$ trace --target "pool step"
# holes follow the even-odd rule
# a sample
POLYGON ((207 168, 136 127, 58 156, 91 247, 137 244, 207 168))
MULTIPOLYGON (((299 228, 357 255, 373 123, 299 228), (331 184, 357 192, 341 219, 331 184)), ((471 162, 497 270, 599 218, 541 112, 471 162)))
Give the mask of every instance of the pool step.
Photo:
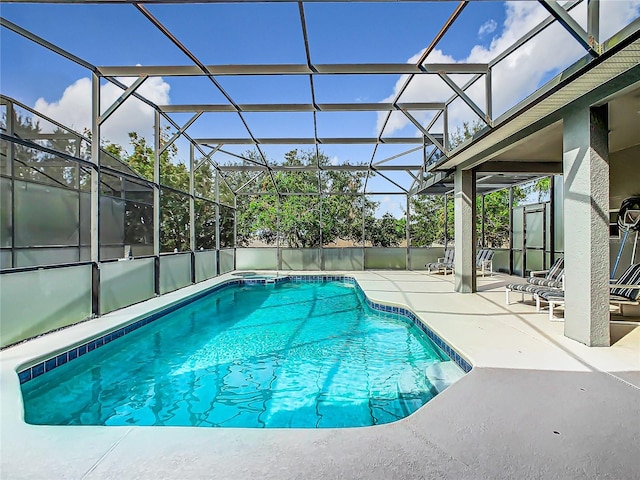
POLYGON ((426 368, 425 373, 426 378, 435 389, 439 393, 445 389, 464 375, 464 373, 456 363, 452 361, 446 361, 433 364, 426 368))

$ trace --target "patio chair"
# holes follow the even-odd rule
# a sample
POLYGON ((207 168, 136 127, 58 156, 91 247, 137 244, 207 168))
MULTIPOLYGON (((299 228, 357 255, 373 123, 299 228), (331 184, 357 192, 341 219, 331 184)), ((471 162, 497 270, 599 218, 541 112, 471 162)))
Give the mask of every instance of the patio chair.
POLYGON ((436 262, 433 262, 426 265, 429 273, 433 271, 438 272, 443 270, 445 275, 447 274, 447 270, 453 271, 454 267, 454 249, 445 249, 445 256, 438 258, 436 262))
POLYGON ((544 289, 564 289, 564 258, 557 258, 549 270, 531 271, 530 276, 526 279, 526 283, 513 283, 505 285, 506 303, 508 306, 510 303, 509 292, 520 292, 522 297, 523 302, 525 294, 531 295, 534 299, 537 291, 544 289))
MULTIPOLYGON (((624 305, 638 305, 640 294, 640 264, 632 264, 625 271, 616 282, 610 284, 610 290, 609 303, 615 305, 620 309, 621 313, 624 305)), ((548 303, 549 315, 549 320, 554 321, 554 309, 556 306, 565 305, 564 290, 550 290, 542 289, 535 294, 536 302, 539 310, 540 301, 545 301, 548 303)))
POLYGON ((488 270, 491 276, 493 273, 492 264, 492 260, 495 252, 491 249, 482 249, 477 252, 476 259, 476 265, 477 269, 481 270, 483 278, 485 276, 485 272, 488 270))

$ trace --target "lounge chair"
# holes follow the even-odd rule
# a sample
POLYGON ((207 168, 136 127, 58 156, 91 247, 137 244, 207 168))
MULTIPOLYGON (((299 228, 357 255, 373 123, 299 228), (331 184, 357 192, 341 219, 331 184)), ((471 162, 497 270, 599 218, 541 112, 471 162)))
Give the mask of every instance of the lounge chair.
POLYGON ((446 249, 444 257, 438 258, 436 262, 433 262, 426 265, 428 270, 430 273, 434 271, 437 272, 444 270, 444 275, 446 275, 448 270, 453 271, 454 267, 454 249, 446 249))
POLYGON ((481 270, 483 278, 485 276, 485 272, 488 271, 492 276, 493 272, 492 265, 492 260, 495 252, 491 249, 482 249, 477 252, 476 259, 476 265, 477 269, 481 270))
POLYGON ((514 283, 505 285, 506 305, 510 305, 509 292, 521 292, 523 302, 525 294, 530 295, 535 299, 536 292, 545 289, 555 289, 564 290, 564 258, 557 258, 549 270, 531 271, 530 276, 526 279, 526 283, 514 283))
MULTIPOLYGON (((640 294, 640 264, 632 264, 627 269, 619 278, 616 282, 610 284, 610 294, 609 303, 618 306, 622 313, 623 305, 638 305, 640 294)), ((564 305, 565 301, 563 290, 548 290, 544 289, 539 291, 535 294, 536 302, 538 309, 541 301, 545 301, 548 303, 549 315, 549 320, 554 321, 554 307, 564 305)))

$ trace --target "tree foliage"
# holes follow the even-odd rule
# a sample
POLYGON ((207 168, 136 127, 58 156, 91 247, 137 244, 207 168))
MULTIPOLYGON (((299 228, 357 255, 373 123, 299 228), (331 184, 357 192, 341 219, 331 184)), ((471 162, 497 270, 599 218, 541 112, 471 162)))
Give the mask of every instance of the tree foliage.
MULTIPOLYGON (((261 178, 260 190, 272 193, 265 195, 238 195, 237 200, 238 244, 245 246, 257 240, 268 245, 276 245, 278 229, 282 246, 305 248, 344 243, 362 245, 363 214, 364 210, 365 242, 373 246, 396 246, 405 238, 404 219, 396 219, 389 214, 377 219, 374 214, 379 205, 361 194, 365 177, 364 172, 355 172, 328 170, 314 171, 302 168, 311 165, 329 166, 330 159, 322 153, 317 157, 315 151, 293 150, 285 154, 282 166, 292 167, 291 171, 273 171, 273 180, 267 174, 261 178)), ((234 184, 240 184, 247 179, 245 173, 239 171, 236 178, 232 175, 227 178, 234 184)), ((260 161, 255 152, 247 152, 244 156, 255 161, 260 161)))

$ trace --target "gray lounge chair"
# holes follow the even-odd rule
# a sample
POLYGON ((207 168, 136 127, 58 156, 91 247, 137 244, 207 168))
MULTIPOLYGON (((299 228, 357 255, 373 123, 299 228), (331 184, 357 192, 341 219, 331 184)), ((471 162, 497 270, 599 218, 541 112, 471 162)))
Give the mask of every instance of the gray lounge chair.
POLYGON ((454 249, 446 249, 445 252, 445 256, 437 259, 438 261, 427 264, 427 269, 430 273, 436 271, 434 272, 444 271, 445 276, 447 274, 447 270, 453 271, 454 267, 454 249))
POLYGON ((492 260, 495 252, 491 249, 482 249, 477 252, 476 259, 476 266, 478 270, 481 270, 483 278, 485 276, 485 272, 488 271, 492 276, 493 272, 492 265, 492 260))
POLYGON ((520 292, 523 300, 525 293, 535 299, 536 292, 546 289, 556 289, 563 290, 564 286, 564 258, 557 258, 549 270, 534 271, 530 272, 530 277, 526 278, 526 283, 513 283, 505 285, 506 303, 508 306, 510 303, 509 292, 520 292))
MULTIPOLYGON (((623 305, 638 305, 640 294, 640 264, 631 264, 615 283, 610 284, 610 294, 609 303, 618 306, 622 312, 623 305)), ((549 320, 554 321, 554 307, 564 305, 565 301, 564 295, 564 291, 547 289, 538 291, 535 295, 538 310, 541 301, 547 301, 549 310, 549 320)))

